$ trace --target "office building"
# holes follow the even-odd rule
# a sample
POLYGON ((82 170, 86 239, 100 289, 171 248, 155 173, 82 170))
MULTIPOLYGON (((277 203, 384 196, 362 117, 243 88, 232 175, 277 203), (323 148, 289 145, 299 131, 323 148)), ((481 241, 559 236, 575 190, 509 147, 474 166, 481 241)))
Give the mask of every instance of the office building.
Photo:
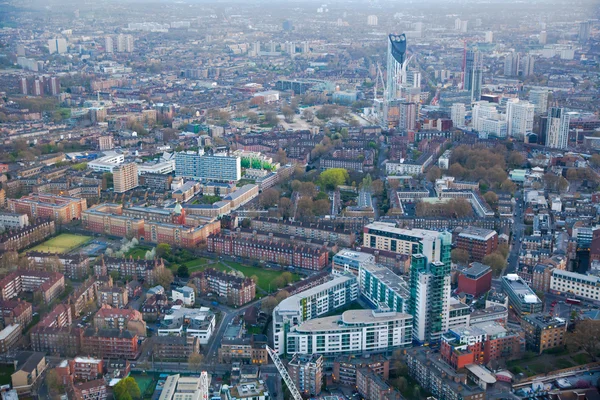
POLYGON ((452 122, 454 127, 460 127, 465 126, 465 121, 466 109, 464 104, 460 103, 456 103, 452 104, 451 112, 451 116, 452 122))
POLYGON ((456 241, 456 248, 464 250, 469 253, 469 262, 481 262, 486 256, 495 252, 498 247, 498 236, 497 232, 493 230, 469 226, 458 234, 456 241))
POLYGON ((521 317, 528 314, 537 313, 541 312, 543 307, 543 303, 537 296, 533 290, 516 274, 508 274, 501 278, 502 287, 504 291, 508 296, 509 304, 517 315, 517 316, 521 317))
POLYGON ((359 291, 358 283, 356 277, 348 275, 335 277, 329 281, 289 297, 285 299, 274 308, 273 315, 274 348, 280 355, 286 352, 285 345, 287 341, 286 337, 291 328, 300 324, 318 317, 334 310, 342 307, 358 299, 359 291))
POLYGON ((472 262, 467 270, 459 270, 458 285, 458 292, 467 294, 476 298, 484 294, 491 289, 492 271, 489 266, 476 262, 472 262))
POLYGON ((463 89, 470 92, 471 102, 480 100, 481 96, 483 71, 483 54, 476 49, 472 50, 468 50, 466 53, 464 77, 464 84, 463 89))
POLYGON ((163 336, 157 336, 152 339, 153 349, 153 358, 156 360, 160 360, 171 361, 176 360, 187 361, 190 355, 199 353, 200 347, 199 339, 197 337, 189 336, 185 337, 163 336))
POLYGON ((548 109, 548 99, 549 93, 547 90, 539 89, 532 89, 529 93, 529 102, 534 104, 534 112, 537 114, 545 114, 548 109))
POLYGON ((375 263, 375 256, 370 254, 348 249, 343 249, 333 256, 332 263, 333 274, 343 274, 349 272, 358 277, 360 266, 362 265, 375 263))
POLYGON ((553 107, 548 110, 548 118, 546 128, 546 146, 551 148, 560 149, 567 149, 568 147, 570 116, 568 112, 563 108, 553 107))
POLYGON ((538 37, 538 43, 542 45, 545 45, 547 42, 547 32, 545 31, 541 31, 538 37))
POLYGON ((82 212, 87 209, 87 203, 85 199, 61 196, 42 194, 31 194, 28 196, 22 197, 19 199, 8 199, 8 208, 12 213, 27 214, 30 219, 52 219, 53 221, 66 222, 81 219, 82 212))
POLYGON ((485 34, 485 43, 492 43, 493 41, 493 32, 491 31, 486 31, 485 34))
POLYGON ((586 275, 558 269, 554 269, 552 272, 550 286, 550 291, 557 294, 571 296, 593 301, 600 301, 600 277, 593 275, 586 275))
POLYGON ((123 193, 137 187, 138 185, 138 172, 136 163, 129 163, 125 164, 121 164, 113 169, 114 193, 123 193))
POLYGON ((169 313, 163 316, 160 324, 161 326, 157 332, 158 336, 186 336, 197 337, 201 345, 207 344, 216 326, 216 318, 213 312, 208 307, 194 308, 188 308, 177 305, 173 305, 169 313))
POLYGON ((565 345, 567 322, 563 319, 554 317, 549 314, 538 313, 524 316, 520 324, 525 331, 525 336, 528 349, 539 354, 547 350, 565 345))
POLYGON ((176 288, 172 290, 172 297, 173 301, 178 301, 178 300, 182 301, 183 305, 193 307, 195 303, 195 293, 193 288, 186 286, 182 287, 176 288))
POLYGON ((62 38, 56 38, 54 39, 49 39, 48 41, 48 45, 50 54, 54 54, 55 53, 59 54, 63 54, 67 52, 67 43, 66 39, 62 38))
POLYGON ((124 163, 124 154, 115 152, 114 151, 104 152, 104 156, 88 163, 88 168, 89 168, 97 172, 113 172, 114 168, 123 163, 124 163))
POLYGON ((522 139, 533 130, 534 111, 535 106, 527 101, 521 101, 518 99, 510 99, 507 103, 507 111, 506 115, 507 123, 507 133, 509 137, 522 139))
POLYGON ((339 316, 324 317, 306 321, 292 328, 288 334, 286 342, 288 354, 312 354, 333 355, 345 353, 384 352, 396 347, 409 347, 412 343, 412 315, 400 313, 394 311, 380 310, 354 310, 346 311, 339 316))
POLYGON ((401 277, 395 274, 387 268, 373 263, 365 263, 360 265, 358 277, 360 292, 375 308, 390 309, 399 312, 407 312, 408 308, 407 303, 410 293, 407 282, 401 277))
POLYGON ((318 354, 295 354, 292 358, 287 367, 288 373, 299 391, 307 395, 313 396, 317 396, 320 394, 323 380, 323 356, 318 354))
POLYGON ((238 157, 234 157, 223 155, 202 155, 192 152, 181 152, 176 154, 175 163, 175 167, 176 175, 195 179, 216 181, 229 182, 238 182, 241 178, 241 159, 238 157))

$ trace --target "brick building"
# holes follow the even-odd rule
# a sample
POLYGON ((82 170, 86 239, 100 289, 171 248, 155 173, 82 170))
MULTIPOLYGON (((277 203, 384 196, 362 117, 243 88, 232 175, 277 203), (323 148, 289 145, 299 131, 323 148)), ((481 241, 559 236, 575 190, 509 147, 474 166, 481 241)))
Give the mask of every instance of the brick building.
POLYGON ((94 316, 94 326, 98 328, 110 328, 125 329, 134 332, 141 337, 146 337, 146 324, 140 312, 133 309, 128 309, 114 308, 104 303, 94 316))
POLYGON ((163 259, 157 259, 151 260, 128 258, 108 257, 104 256, 99 264, 95 264, 94 271, 96 276, 104 276, 109 275, 113 272, 119 273, 119 278, 123 279, 129 277, 149 285, 156 285, 158 276, 163 272, 165 268, 163 259))
POLYGON ((21 299, 17 299, 15 300, 4 300, 0 301, 0 323, 2 327, 5 327, 12 324, 18 324, 26 328, 32 321, 32 305, 28 302, 21 299))
POLYGON ((372 400, 398 400, 402 399, 400 393, 395 390, 380 376, 373 371, 367 368, 362 368, 357 371, 357 375, 356 390, 365 398, 372 400))
POLYGON ((93 381, 81 382, 77 382, 73 383, 70 387, 70 399, 77 400, 104 400, 108 398, 108 392, 107 385, 104 379, 98 379, 93 381))
POLYGON ((366 368, 370 369, 379 375, 386 381, 389 377, 390 362, 389 359, 382 355, 370 355, 370 357, 366 357, 351 355, 342 355, 335 359, 333 366, 333 373, 334 379, 342 385, 352 386, 356 386, 357 371, 362 368, 366 368))
POLYGON ((219 363, 223 363, 240 362, 246 364, 268 364, 268 354, 266 349, 267 339, 265 335, 252 335, 244 338, 236 339, 230 339, 222 340, 221 346, 218 350, 218 359, 219 363))
POLYGON ((36 244, 40 243, 56 233, 56 230, 54 221, 42 221, 20 229, 10 230, 0 235, 0 251, 19 251, 36 244))
POLYGON ((256 294, 256 283, 251 279, 228 274, 212 268, 209 268, 201 272, 192 275, 192 280, 201 293, 213 293, 220 297, 226 298, 229 303, 236 306, 241 306, 253 300, 256 294))
POLYGON ((88 275, 90 263, 88 256, 81 254, 63 254, 34 251, 27 252, 27 256, 32 263, 33 264, 31 268, 39 270, 47 270, 49 265, 57 267, 57 271, 72 279, 80 280, 84 278, 88 275), (54 266, 53 264, 55 260, 58 261, 58 265, 54 266))
POLYGON ((199 353, 200 347, 199 340, 197 337, 189 336, 180 337, 166 336, 157 336, 152 338, 152 344, 153 342, 152 350, 154 359, 159 360, 187 360, 191 354, 199 353))
POLYGON ((344 229, 337 226, 332 223, 321 222, 317 223, 308 223, 300 221, 291 222, 291 221, 272 218, 257 217, 251 220, 251 227, 259 231, 264 231, 281 233, 289 235, 307 238, 311 238, 336 243, 345 246, 351 246, 354 242, 356 238, 355 232, 349 229, 344 229))
POLYGON ((524 316, 521 322, 521 324, 525 332, 527 347, 530 350, 540 354, 545 350, 563 346, 565 345, 566 331, 566 321, 553 317, 549 314, 538 313, 524 316))
POLYGON ((138 335, 132 332, 126 330, 112 329, 87 328, 83 333, 82 351, 92 356, 102 358, 131 359, 135 359, 140 355, 141 348, 139 344, 138 335))
POLYGON ((308 247, 298 246, 270 241, 244 239, 239 239, 232 235, 216 234, 208 237, 208 251, 220 254, 234 255, 240 257, 276 263, 280 265, 288 265, 300 268, 314 270, 320 270, 326 267, 328 260, 328 252, 324 249, 313 249, 308 247))
POLYGON ((8 199, 8 207, 11 212, 23 213, 28 215, 30 219, 38 219, 36 218, 50 219, 55 221, 68 222, 72 220, 81 219, 82 214, 87 208, 87 203, 85 199, 43 194, 33 194, 19 199, 8 199))
POLYGON ((48 272, 24 270, 20 269, 10 273, 0 281, 0 296, 2 300, 7 300, 19 296, 21 292, 30 292, 41 295, 44 302, 48 304, 58 297, 64 290, 65 286, 64 275, 57 272, 48 272))
POLYGON ((466 270, 459 271, 458 282, 458 291, 475 297, 478 297, 485 293, 491 289, 492 271, 489 266, 474 261, 466 270))
POLYGON ((115 308, 122 308, 126 306, 129 301, 128 296, 127 289, 123 287, 109 286, 104 286, 98 289, 97 299, 97 303, 100 308, 103 305, 108 305, 115 308))
POLYGON ((76 357, 68 361, 68 366, 70 374, 72 375, 74 379, 88 381, 95 380, 102 376, 104 369, 104 363, 102 359, 93 358, 89 357, 76 357))
POLYGON ((456 240, 456 247, 464 250, 469 253, 469 262, 481 262, 484 257, 494 252, 498 247, 498 236, 497 232, 489 229, 478 228, 470 226, 459 233, 456 240))
POLYGON ((35 325, 30 332, 30 339, 32 350, 52 354, 57 354, 63 356, 74 356, 80 352, 82 341, 82 329, 75 327, 45 327, 35 325))

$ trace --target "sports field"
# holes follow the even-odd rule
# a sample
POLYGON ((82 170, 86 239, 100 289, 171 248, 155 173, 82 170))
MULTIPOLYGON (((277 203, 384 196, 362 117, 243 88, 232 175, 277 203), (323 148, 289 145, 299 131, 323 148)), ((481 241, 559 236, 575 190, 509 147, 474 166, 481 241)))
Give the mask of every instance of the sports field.
POLYGON ((54 253, 66 253, 74 249, 91 240, 91 236, 87 236, 63 233, 46 241, 43 243, 34 247, 29 251, 38 251, 54 253))

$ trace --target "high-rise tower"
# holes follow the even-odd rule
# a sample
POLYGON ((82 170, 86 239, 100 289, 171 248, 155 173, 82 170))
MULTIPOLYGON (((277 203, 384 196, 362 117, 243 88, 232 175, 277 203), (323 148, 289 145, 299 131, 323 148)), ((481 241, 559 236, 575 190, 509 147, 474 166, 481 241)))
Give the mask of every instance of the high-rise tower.
POLYGON ((564 108, 552 107, 548 112, 548 119, 546 127, 546 145, 549 147, 559 149, 566 149, 568 146, 568 141, 570 116, 564 108))
POLYGON ((391 33, 388 37, 387 65, 386 100, 391 101, 401 98, 401 85, 406 83, 406 70, 408 62, 406 55, 407 43, 405 34, 397 35, 391 33))
POLYGON ((471 101, 479 101, 481 97, 483 65, 483 61, 482 54, 476 49, 466 51, 465 60, 464 83, 464 90, 467 90, 471 92, 471 101))

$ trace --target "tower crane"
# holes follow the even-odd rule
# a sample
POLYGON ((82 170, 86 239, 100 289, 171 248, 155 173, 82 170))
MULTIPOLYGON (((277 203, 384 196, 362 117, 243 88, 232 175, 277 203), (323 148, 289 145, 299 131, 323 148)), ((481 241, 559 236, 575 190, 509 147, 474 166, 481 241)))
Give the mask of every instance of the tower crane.
POLYGON ((302 397, 296 386, 289 375, 284 365, 275 351, 268 346, 266 346, 266 350, 271 357, 277 369, 282 377, 288 388, 294 400, 302 400, 302 397))

